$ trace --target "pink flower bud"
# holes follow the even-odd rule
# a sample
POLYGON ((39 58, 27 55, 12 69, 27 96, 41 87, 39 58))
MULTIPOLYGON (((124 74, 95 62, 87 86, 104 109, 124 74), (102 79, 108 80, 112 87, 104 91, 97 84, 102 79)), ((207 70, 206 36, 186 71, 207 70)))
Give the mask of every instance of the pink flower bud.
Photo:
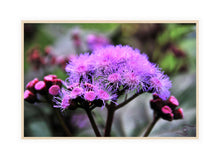
POLYGON ((168 106, 163 106, 161 109, 161 110, 164 114, 168 114, 172 113, 172 109, 168 106))
POLYGON ((169 97, 168 102, 170 105, 171 106, 174 108, 178 106, 179 106, 179 102, 178 101, 174 96, 170 96, 170 99, 169 97))
POLYGON ((48 75, 44 77, 44 81, 51 81, 58 78, 57 77, 56 75, 48 75))
POLYGON ((24 100, 30 103, 32 103, 36 102, 37 99, 35 94, 34 94, 30 91, 29 90, 25 90, 24 95, 24 100))
POLYGON ((48 75, 44 77, 44 81, 46 84, 47 88, 50 88, 53 84, 54 80, 58 78, 57 77, 56 75, 48 75))
POLYGON ((49 89, 49 94, 53 95, 54 96, 58 95, 60 91, 60 89, 59 85, 52 85, 49 89))
POLYGON ((44 50, 47 55, 51 54, 52 48, 51 46, 46 46, 44 50))
POLYGON ((35 90, 42 94, 46 94, 47 93, 46 90, 46 85, 44 81, 40 81, 36 83, 35 86, 35 90))
POLYGON ((54 85, 58 85, 61 89, 62 85, 62 80, 60 79, 54 79, 53 82, 54 85))
POLYGON ((34 93, 36 92, 34 87, 37 82, 39 82, 38 78, 36 78, 31 81, 26 85, 26 89, 27 89, 34 93))

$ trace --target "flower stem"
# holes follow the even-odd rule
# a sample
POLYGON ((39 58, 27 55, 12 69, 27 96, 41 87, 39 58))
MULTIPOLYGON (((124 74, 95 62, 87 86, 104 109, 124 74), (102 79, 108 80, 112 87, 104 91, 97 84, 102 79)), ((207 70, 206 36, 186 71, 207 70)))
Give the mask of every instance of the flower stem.
POLYGON ((124 106, 137 97, 142 93, 137 93, 139 94, 135 94, 129 98, 125 100, 125 101, 120 104, 116 106, 116 109, 118 109, 124 106))
POLYGON ((66 135, 71 137, 72 135, 70 131, 65 123, 63 118, 62 117, 60 113, 57 109, 54 109, 59 121, 61 125, 64 130, 64 131, 66 134, 66 135))
POLYGON ((101 137, 101 135, 95 122, 90 109, 85 109, 86 112, 90 122, 95 133, 96 137, 101 137))
POLYGON ((113 121, 114 113, 115 113, 115 109, 113 109, 110 107, 109 106, 108 110, 106 124, 104 136, 106 137, 110 137, 111 129, 113 121))
POLYGON ((149 135, 156 123, 160 118, 158 115, 154 114, 154 119, 153 120, 147 129, 144 135, 144 137, 148 137, 149 135))

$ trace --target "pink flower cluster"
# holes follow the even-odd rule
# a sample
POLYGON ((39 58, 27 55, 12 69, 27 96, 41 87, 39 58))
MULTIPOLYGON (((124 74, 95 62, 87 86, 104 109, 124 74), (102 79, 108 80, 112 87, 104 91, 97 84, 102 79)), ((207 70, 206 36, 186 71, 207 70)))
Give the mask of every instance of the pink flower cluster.
POLYGON ((38 78, 36 78, 31 81, 26 85, 26 89, 24 93, 24 100, 25 100, 30 103, 33 103, 38 101, 37 94, 44 95, 44 96, 49 94, 50 95, 54 96, 58 95, 62 86, 62 80, 57 78, 57 76, 55 75, 48 75, 46 76, 45 76, 43 81, 39 81, 38 78))
POLYGON ((153 98, 150 102, 151 107, 155 112, 159 116, 164 119, 170 121, 179 119, 183 119, 183 109, 181 108, 176 108, 179 106, 179 102, 178 101, 174 96, 170 96, 168 100, 162 100, 156 93, 155 95, 154 93, 153 98))

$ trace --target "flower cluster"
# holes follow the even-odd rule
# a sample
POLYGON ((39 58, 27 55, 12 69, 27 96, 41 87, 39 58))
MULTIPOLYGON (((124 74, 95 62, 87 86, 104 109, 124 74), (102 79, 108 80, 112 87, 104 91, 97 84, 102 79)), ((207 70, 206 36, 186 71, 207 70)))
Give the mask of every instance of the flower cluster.
POLYGON ((78 56, 72 57, 66 67, 66 71, 69 76, 66 81, 65 85, 67 89, 63 89, 59 97, 55 97, 56 106, 63 109, 70 108, 74 108, 78 105, 90 106, 92 107, 97 101, 100 102, 98 106, 103 106, 107 101, 111 101, 116 102, 117 98, 118 97, 125 93, 134 93, 136 94, 144 92, 157 93, 161 99, 166 100, 170 95, 169 89, 171 88, 171 82, 167 76, 153 63, 149 62, 148 58, 145 54, 141 54, 139 50, 133 49, 129 46, 123 46, 120 45, 116 46, 109 46, 95 50, 90 54, 89 53, 81 54, 78 56))
POLYGON ((162 118, 166 120, 171 121, 174 119, 182 119, 183 117, 183 112, 182 108, 176 108, 179 106, 179 102, 178 101, 174 96, 170 96, 168 100, 162 100, 156 93, 155 95, 154 93, 153 98, 150 102, 151 108, 162 118))
POLYGON ((58 79, 56 75, 49 75, 45 76, 43 81, 39 81, 38 78, 36 78, 31 81, 26 85, 26 89, 24 93, 24 100, 25 100, 30 103, 33 103, 38 101, 37 94, 44 95, 44 96, 50 94, 48 95, 56 96, 58 95, 62 86, 62 80, 58 79))
POLYGON ((63 88, 61 91, 60 95, 56 97, 54 97, 54 101, 56 105, 53 106, 56 108, 60 108, 63 110, 67 109, 71 109, 72 110, 77 108, 78 107, 85 108, 83 109, 89 108, 100 107, 104 107, 106 102, 114 100, 116 97, 116 95, 111 95, 111 92, 103 88, 100 88, 100 85, 94 84, 93 82, 93 84, 85 82, 86 83, 71 83, 71 85, 66 84, 66 89, 63 88))
POLYGON ((46 46, 43 53, 36 47, 32 48, 28 51, 28 62, 32 65, 34 70, 39 70, 40 68, 54 66, 54 65, 58 65, 60 67, 64 70, 68 61, 68 57, 59 57, 55 55, 52 47, 48 46, 46 46))

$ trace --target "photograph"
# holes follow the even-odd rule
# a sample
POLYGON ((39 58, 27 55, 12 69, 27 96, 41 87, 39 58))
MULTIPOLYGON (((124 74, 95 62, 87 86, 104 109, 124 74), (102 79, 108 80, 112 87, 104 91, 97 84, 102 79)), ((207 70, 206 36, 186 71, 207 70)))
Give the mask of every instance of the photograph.
POLYGON ((36 21, 21 21, 22 53, 22 104, 21 109, 22 115, 21 138, 79 138, 94 137, 100 139, 104 137, 113 138, 174 138, 198 138, 198 65, 197 61, 198 55, 198 21, 193 20, 189 21, 36 21))

